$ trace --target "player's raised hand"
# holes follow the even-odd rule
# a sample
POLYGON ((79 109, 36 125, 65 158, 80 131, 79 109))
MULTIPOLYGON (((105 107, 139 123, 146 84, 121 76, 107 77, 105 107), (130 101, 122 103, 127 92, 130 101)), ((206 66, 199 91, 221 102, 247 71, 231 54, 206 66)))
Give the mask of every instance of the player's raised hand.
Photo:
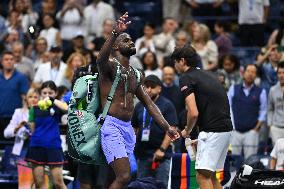
POLYGON ((128 12, 125 12, 117 21, 115 29, 115 32, 119 33, 124 32, 128 27, 130 23, 131 25, 131 21, 127 21, 128 17, 128 12))

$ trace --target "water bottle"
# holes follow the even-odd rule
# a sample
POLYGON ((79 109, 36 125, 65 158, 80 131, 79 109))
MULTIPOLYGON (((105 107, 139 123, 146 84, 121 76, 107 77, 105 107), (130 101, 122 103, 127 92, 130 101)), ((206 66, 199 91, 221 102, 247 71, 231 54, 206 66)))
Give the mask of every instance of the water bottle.
POLYGON ((185 144, 188 154, 190 157, 191 161, 197 160, 196 159, 196 150, 193 148, 191 139, 190 138, 186 138, 185 140, 185 144))

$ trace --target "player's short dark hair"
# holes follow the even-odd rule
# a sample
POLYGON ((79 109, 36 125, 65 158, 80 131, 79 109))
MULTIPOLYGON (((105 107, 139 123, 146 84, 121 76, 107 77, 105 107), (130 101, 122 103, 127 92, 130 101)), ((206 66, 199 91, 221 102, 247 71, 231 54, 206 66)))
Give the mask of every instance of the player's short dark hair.
POLYGON ((184 58, 186 62, 187 65, 194 68, 198 66, 199 58, 198 60, 198 55, 196 51, 190 44, 187 44, 181 47, 176 47, 174 51, 171 56, 172 60, 181 60, 181 58, 184 58))

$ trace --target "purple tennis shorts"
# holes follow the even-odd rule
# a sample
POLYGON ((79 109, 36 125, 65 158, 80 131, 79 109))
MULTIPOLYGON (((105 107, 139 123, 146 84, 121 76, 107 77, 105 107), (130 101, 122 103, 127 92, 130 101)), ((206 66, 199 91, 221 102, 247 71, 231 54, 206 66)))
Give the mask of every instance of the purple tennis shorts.
POLYGON ((104 123, 101 129, 101 140, 102 148, 107 160, 108 164, 119 158, 128 157, 128 153, 129 154, 133 153, 136 141, 136 137, 130 121, 128 122, 123 121, 114 117, 107 115, 105 119, 104 123))

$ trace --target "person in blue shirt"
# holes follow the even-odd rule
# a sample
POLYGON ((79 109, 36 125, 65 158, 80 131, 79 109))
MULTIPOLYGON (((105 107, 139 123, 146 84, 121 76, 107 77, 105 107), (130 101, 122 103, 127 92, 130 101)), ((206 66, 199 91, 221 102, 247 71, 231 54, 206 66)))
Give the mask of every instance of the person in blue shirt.
MULTIPOLYGON (((162 181, 166 187, 168 182, 169 177, 170 163, 170 159, 173 151, 170 145, 172 140, 166 134, 166 133, 153 119, 142 103, 140 101, 135 107, 131 122, 137 133, 135 152, 138 162, 138 170, 137 174, 138 178, 153 176, 157 179, 162 181)), ((144 86, 147 93, 151 98, 154 102, 156 106, 160 109, 161 113, 170 125, 177 126, 178 122, 177 117, 176 110, 174 106, 171 101, 164 97, 160 95, 161 91, 162 83, 158 77, 154 75, 150 75, 144 79, 144 86)))
MULTIPOLYGON (((6 141, 8 140, 4 138, 4 130, 9 123, 16 108, 21 108, 23 104, 22 103, 29 88, 29 85, 27 77, 21 73, 16 70, 15 69, 14 64, 15 66, 15 58, 12 52, 8 51, 7 51, 2 54, 2 62, 1 60, 2 69, 0 72, 0 128, 0 140, 2 141, 6 141)), ((0 148, 3 148, 5 146, 0 145, 0 148)))
POLYGON ((42 84, 40 90, 41 98, 45 101, 51 100, 52 104, 51 106, 44 110, 39 108, 38 106, 35 106, 29 110, 29 124, 32 131, 32 135, 30 139, 30 143, 26 158, 26 161, 30 162, 32 165, 34 180, 36 188, 42 188, 44 185, 44 167, 45 165, 49 166, 53 182, 56 188, 61 189, 65 189, 66 187, 63 181, 62 172, 62 167, 64 163, 64 157, 62 149, 59 129, 59 125, 63 112, 67 111, 68 107, 66 103, 56 99, 55 98, 57 91, 57 87, 53 81, 47 81, 42 84))

